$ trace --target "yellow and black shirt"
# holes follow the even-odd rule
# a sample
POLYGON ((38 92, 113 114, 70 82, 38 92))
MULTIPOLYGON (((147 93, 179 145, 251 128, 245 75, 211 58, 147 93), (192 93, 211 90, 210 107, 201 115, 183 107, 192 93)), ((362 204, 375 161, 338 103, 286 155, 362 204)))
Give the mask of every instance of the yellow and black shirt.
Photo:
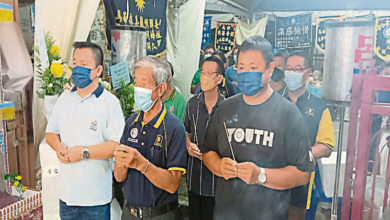
MULTIPOLYGON (((136 149, 147 159, 156 166, 164 169, 181 171, 185 174, 187 163, 187 154, 185 129, 181 121, 163 106, 163 107, 157 116, 149 122, 145 124, 143 121, 143 112, 139 113, 135 113, 127 120, 123 134, 120 143, 136 149)), ((129 205, 140 207, 154 207, 164 205, 178 200, 177 193, 172 194, 155 186, 140 172, 134 169, 128 169, 128 175, 123 188, 124 197, 129 205)))

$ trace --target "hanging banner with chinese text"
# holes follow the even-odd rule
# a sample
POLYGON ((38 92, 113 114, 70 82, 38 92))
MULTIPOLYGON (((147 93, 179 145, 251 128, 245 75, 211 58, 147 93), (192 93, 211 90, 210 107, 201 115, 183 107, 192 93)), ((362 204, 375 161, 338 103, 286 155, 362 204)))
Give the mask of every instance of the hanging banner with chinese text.
POLYGON ((325 22, 330 20, 334 20, 341 21, 344 19, 342 16, 330 16, 326 17, 319 17, 317 18, 316 27, 316 42, 315 44, 318 50, 322 51, 320 52, 325 52, 325 43, 326 37, 325 22))
POLYGON ((234 48, 236 39, 236 24, 232 23, 218 22, 216 26, 215 33, 215 48, 225 53, 226 54, 230 53, 234 48))
POLYGON ((376 19, 375 34, 374 51, 378 57, 385 61, 390 61, 390 17, 379 17, 376 19))
POLYGON ((205 45, 209 44, 210 43, 211 29, 211 16, 205 16, 204 19, 203 31, 202 36, 202 43, 201 48, 203 49, 205 45))
POLYGON ((302 15, 298 15, 290 17, 276 17, 275 32, 275 47, 282 48, 298 48, 311 47, 312 43, 312 35, 311 14, 306 14, 302 15))
POLYGON ((148 30, 146 32, 147 42, 147 55, 155 55, 159 56, 164 54, 166 51, 167 18, 167 0, 127 0, 129 1, 121 0, 104 0, 105 15, 106 21, 106 37, 108 42, 107 47, 108 49, 111 44, 111 36, 110 27, 117 25, 127 25, 144 27, 148 30))

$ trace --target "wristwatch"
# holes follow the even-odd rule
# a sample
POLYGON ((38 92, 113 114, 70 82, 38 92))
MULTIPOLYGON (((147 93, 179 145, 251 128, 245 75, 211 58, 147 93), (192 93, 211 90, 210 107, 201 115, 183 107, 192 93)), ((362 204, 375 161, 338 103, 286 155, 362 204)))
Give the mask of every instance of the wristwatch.
POLYGON ((90 156, 88 149, 85 145, 84 147, 84 150, 82 152, 82 159, 88 159, 90 156))
POLYGON ((260 173, 258 177, 259 183, 261 185, 265 184, 267 179, 265 170, 264 168, 260 168, 260 173))

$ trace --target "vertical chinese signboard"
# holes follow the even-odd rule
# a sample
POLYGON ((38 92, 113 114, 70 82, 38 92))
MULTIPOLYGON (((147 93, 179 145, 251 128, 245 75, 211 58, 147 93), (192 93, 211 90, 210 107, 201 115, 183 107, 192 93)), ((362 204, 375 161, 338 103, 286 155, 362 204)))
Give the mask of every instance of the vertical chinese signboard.
POLYGON ((215 48, 225 53, 226 54, 230 53, 234 48, 236 39, 236 24, 234 23, 230 23, 218 22, 216 27, 215 34, 215 48))
POLYGON ((148 30, 146 31, 147 43, 147 55, 163 55, 166 51, 167 18, 167 0, 127 0, 129 1, 121 0, 104 0, 104 4, 106 21, 106 36, 108 41, 108 45, 111 45, 110 40, 111 36, 110 27, 114 26, 127 25, 144 27, 148 30))
POLYGON ((201 48, 203 49, 205 45, 209 44, 210 43, 211 29, 211 16, 208 16, 204 17, 203 33, 202 36, 202 44, 201 48))
POLYGON ((325 43, 326 37, 325 22, 330 20, 334 20, 341 21, 344 19, 342 16, 331 16, 327 17, 319 17, 317 18, 316 27, 316 40, 315 44, 318 50, 322 51, 320 52, 325 52, 325 43))
POLYGON ((376 20, 374 46, 374 50, 376 55, 380 58, 385 61, 390 61, 390 17, 378 17, 376 20))
POLYGON ((303 48, 312 46, 312 35, 311 14, 303 14, 305 15, 300 15, 289 17, 276 17, 275 32, 275 47, 282 48, 303 48))

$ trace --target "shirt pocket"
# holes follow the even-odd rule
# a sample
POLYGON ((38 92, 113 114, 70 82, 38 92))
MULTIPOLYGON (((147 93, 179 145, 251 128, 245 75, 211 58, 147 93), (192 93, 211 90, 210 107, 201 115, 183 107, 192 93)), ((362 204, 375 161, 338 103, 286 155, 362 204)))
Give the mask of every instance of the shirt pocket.
POLYGON ((154 164, 159 166, 165 168, 165 151, 163 146, 153 145, 151 148, 151 160, 153 163, 154 164))

